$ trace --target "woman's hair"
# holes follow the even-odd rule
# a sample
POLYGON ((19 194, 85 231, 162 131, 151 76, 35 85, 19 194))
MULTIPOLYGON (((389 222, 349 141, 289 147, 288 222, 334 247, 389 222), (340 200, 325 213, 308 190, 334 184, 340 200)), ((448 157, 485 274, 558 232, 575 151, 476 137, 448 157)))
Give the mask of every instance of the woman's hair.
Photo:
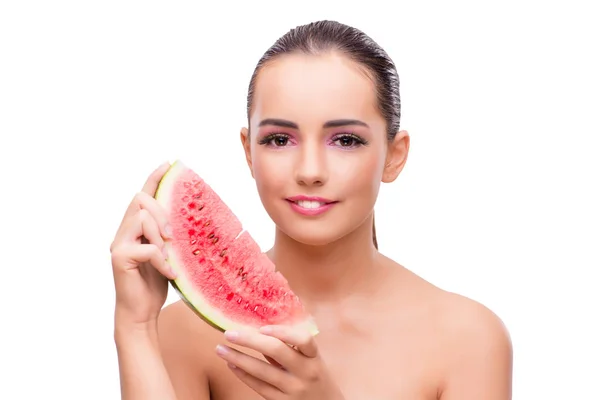
MULTIPOLYGON (((346 56, 364 68, 372 80, 376 89, 379 110, 386 121, 387 140, 393 140, 399 129, 401 112, 398 74, 394 63, 385 51, 373 40, 360 30, 335 21, 323 20, 296 27, 285 34, 274 43, 263 55, 257 64, 250 81, 247 99, 247 115, 250 120, 250 117, 257 76, 261 68, 278 56, 293 53, 301 53, 311 55, 318 55, 333 51, 337 51, 346 56)), ((378 248, 374 221, 373 224, 373 241, 376 248, 378 248)))

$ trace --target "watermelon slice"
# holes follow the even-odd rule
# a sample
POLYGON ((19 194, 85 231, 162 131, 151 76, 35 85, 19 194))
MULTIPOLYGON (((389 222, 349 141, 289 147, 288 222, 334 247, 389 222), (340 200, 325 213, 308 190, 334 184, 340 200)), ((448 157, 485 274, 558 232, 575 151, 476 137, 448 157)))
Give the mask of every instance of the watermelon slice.
POLYGON ((156 201, 167 210, 173 238, 166 242, 167 260, 178 276, 171 283, 181 298, 195 313, 212 326, 222 331, 234 329, 255 328, 270 324, 289 325, 309 330, 315 336, 318 330, 313 320, 304 308, 298 296, 294 294, 285 278, 276 270, 275 266, 259 247, 234 214, 203 179, 180 161, 176 161, 164 175, 155 194, 156 201))

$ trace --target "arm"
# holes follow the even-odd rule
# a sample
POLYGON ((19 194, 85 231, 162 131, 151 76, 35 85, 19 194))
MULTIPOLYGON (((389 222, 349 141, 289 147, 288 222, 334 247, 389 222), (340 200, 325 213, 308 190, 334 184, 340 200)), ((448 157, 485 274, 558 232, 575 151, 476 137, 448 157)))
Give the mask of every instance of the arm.
POLYGON ((469 310, 468 315, 458 315, 457 319, 462 320, 464 326, 456 330, 452 345, 456 351, 452 354, 440 400, 510 400, 512 396, 512 344, 508 333, 501 320, 487 308, 478 305, 469 310))
POLYGON ((178 400, 166 369, 163 363, 160 351, 157 334, 155 329, 146 330, 126 329, 116 327, 115 332, 115 341, 117 349, 121 384, 121 394, 123 400, 178 400))
POLYGON ((171 305, 162 310, 158 320, 158 326, 151 329, 145 330, 118 327, 115 331, 115 340, 118 353, 122 400, 210 400, 210 393, 208 379, 203 360, 207 359, 206 355, 198 352, 197 337, 192 336, 186 326, 182 321, 182 307, 175 307, 171 305))

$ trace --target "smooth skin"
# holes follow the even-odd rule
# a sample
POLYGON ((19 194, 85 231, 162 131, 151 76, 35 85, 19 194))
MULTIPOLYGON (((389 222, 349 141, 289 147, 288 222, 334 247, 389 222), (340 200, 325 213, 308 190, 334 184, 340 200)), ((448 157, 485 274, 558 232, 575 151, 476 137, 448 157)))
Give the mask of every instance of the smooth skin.
POLYGON ((207 325, 180 301, 163 308, 167 292, 167 278, 175 277, 161 252, 169 234, 167 214, 152 197, 168 163, 155 170, 130 205, 111 247, 116 292, 115 327, 123 399, 165 400, 300 399, 360 400, 372 399, 511 400, 512 384, 512 344, 504 324, 493 312, 476 301, 438 288, 379 252, 372 244, 373 209, 381 183, 392 183, 406 164, 410 141, 407 131, 400 131, 392 142, 386 138, 385 121, 378 111, 373 82, 365 71, 342 55, 334 52, 318 56, 294 54, 280 57, 263 68, 259 74, 249 126, 239 133, 248 165, 264 207, 276 225, 275 243, 268 253, 317 322, 320 332, 316 337, 278 326, 252 331, 222 333, 207 325), (286 198, 298 194, 324 197, 339 202, 326 213, 312 218, 295 213, 286 198), (363 122, 330 127, 326 123, 343 119, 363 122))

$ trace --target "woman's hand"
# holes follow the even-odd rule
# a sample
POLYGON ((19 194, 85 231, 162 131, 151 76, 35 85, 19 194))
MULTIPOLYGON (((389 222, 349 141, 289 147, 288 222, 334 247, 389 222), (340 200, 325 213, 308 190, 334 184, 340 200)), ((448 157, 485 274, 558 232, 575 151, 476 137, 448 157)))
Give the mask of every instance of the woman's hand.
POLYGON ((267 400, 313 400, 317 399, 338 400, 343 400, 343 396, 340 390, 331 377, 319 354, 314 337, 308 332, 298 331, 286 326, 265 326, 258 331, 225 332, 226 339, 230 342, 262 353, 269 362, 250 356, 228 346, 217 346, 217 353, 225 360, 232 371, 240 380, 267 400))
POLYGON ((166 162, 151 174, 140 192, 134 197, 127 210, 110 248, 116 293, 115 320, 115 330, 122 326, 145 329, 156 326, 156 319, 166 299, 168 290, 167 278, 175 278, 175 274, 165 260, 164 242, 169 236, 166 211, 159 205, 153 197, 161 179, 170 166, 166 162))

